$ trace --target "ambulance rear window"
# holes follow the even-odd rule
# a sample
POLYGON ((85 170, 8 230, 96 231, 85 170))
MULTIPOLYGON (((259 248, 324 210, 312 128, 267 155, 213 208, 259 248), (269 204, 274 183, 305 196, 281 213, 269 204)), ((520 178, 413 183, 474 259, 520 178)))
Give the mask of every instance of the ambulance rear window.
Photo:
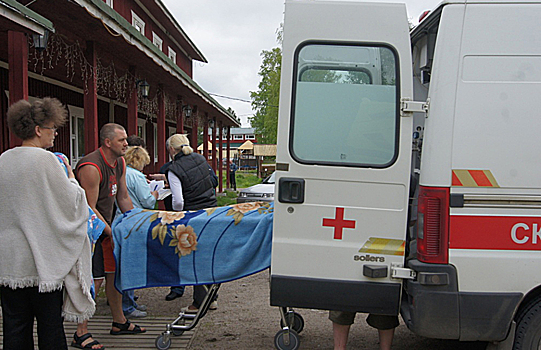
POLYGON ((360 46, 347 44, 339 45, 308 43, 296 51, 296 60, 291 129, 290 151, 297 161, 308 164, 333 164, 344 166, 386 167, 393 163, 397 155, 398 124, 399 120, 397 97, 398 93, 395 52, 386 46, 360 46))

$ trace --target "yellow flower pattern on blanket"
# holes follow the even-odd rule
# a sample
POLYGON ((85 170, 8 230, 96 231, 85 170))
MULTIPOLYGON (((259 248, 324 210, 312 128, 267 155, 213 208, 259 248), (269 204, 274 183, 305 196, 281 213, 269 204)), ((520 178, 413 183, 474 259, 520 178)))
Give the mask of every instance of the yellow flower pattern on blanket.
POLYGON ((179 257, 189 255, 193 251, 197 250, 197 237, 192 226, 178 225, 176 228, 175 237, 170 242, 168 246, 175 247, 175 254, 179 254, 179 257))
POLYGON ((177 212, 162 211, 158 212, 158 218, 161 219, 161 223, 164 224, 172 224, 174 221, 182 219, 185 215, 184 212, 177 212))
POLYGON ((243 218, 245 213, 258 209, 259 214, 266 213, 271 213, 273 210, 269 203, 259 202, 245 202, 247 203, 242 203, 231 205, 231 209, 227 212, 226 216, 233 216, 235 224, 236 225, 241 222, 242 218, 243 218))

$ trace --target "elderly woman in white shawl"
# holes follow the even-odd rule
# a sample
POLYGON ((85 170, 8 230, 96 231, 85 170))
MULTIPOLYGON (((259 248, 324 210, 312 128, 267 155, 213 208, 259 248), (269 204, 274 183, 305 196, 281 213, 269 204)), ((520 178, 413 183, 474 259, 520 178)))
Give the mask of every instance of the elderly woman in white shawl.
POLYGON ((63 325, 63 318, 69 321, 80 322, 91 317, 96 309, 90 293, 91 279, 91 250, 87 232, 88 209, 84 191, 77 182, 67 161, 68 178, 54 154, 45 149, 53 146, 58 127, 66 123, 67 111, 57 99, 45 98, 31 103, 24 100, 19 101, 9 108, 7 117, 9 130, 22 140, 22 145, 4 152, 0 157, 0 288, 3 323, 3 349, 34 349, 33 338, 33 322, 36 317, 39 348, 67 349, 63 325))

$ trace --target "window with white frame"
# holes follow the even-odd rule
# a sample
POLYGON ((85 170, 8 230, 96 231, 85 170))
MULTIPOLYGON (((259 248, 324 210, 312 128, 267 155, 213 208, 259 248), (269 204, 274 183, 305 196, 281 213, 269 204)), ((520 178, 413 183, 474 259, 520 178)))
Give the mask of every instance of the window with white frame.
POLYGON ((136 15, 134 11, 131 11, 132 17, 132 24, 141 34, 145 35, 145 23, 140 17, 136 15))
POLYGON ((161 52, 163 45, 163 41, 157 34, 153 32, 152 34, 153 40, 153 44, 160 49, 161 52))
POLYGON ((176 65, 176 52, 170 47, 168 47, 168 56, 176 65))
POLYGON ((243 140, 243 135, 233 135, 233 140, 243 140))
POLYGON ((112 8, 113 8, 113 0, 105 0, 105 3, 112 8))
POLYGON ((245 135, 245 139, 248 140, 255 140, 255 135, 251 134, 253 135, 245 135))

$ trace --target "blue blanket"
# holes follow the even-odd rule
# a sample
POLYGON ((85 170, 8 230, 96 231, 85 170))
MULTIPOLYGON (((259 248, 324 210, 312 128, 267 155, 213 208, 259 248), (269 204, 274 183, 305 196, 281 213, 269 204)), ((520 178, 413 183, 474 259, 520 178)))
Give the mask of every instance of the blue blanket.
POLYGON ((177 212, 157 211, 134 209, 116 218, 112 226, 115 247, 114 251, 117 265, 116 272, 116 287, 121 291, 140 288, 163 286, 192 285, 220 283, 238 279, 262 271, 270 266, 273 212, 273 203, 254 202, 195 211, 177 212))

